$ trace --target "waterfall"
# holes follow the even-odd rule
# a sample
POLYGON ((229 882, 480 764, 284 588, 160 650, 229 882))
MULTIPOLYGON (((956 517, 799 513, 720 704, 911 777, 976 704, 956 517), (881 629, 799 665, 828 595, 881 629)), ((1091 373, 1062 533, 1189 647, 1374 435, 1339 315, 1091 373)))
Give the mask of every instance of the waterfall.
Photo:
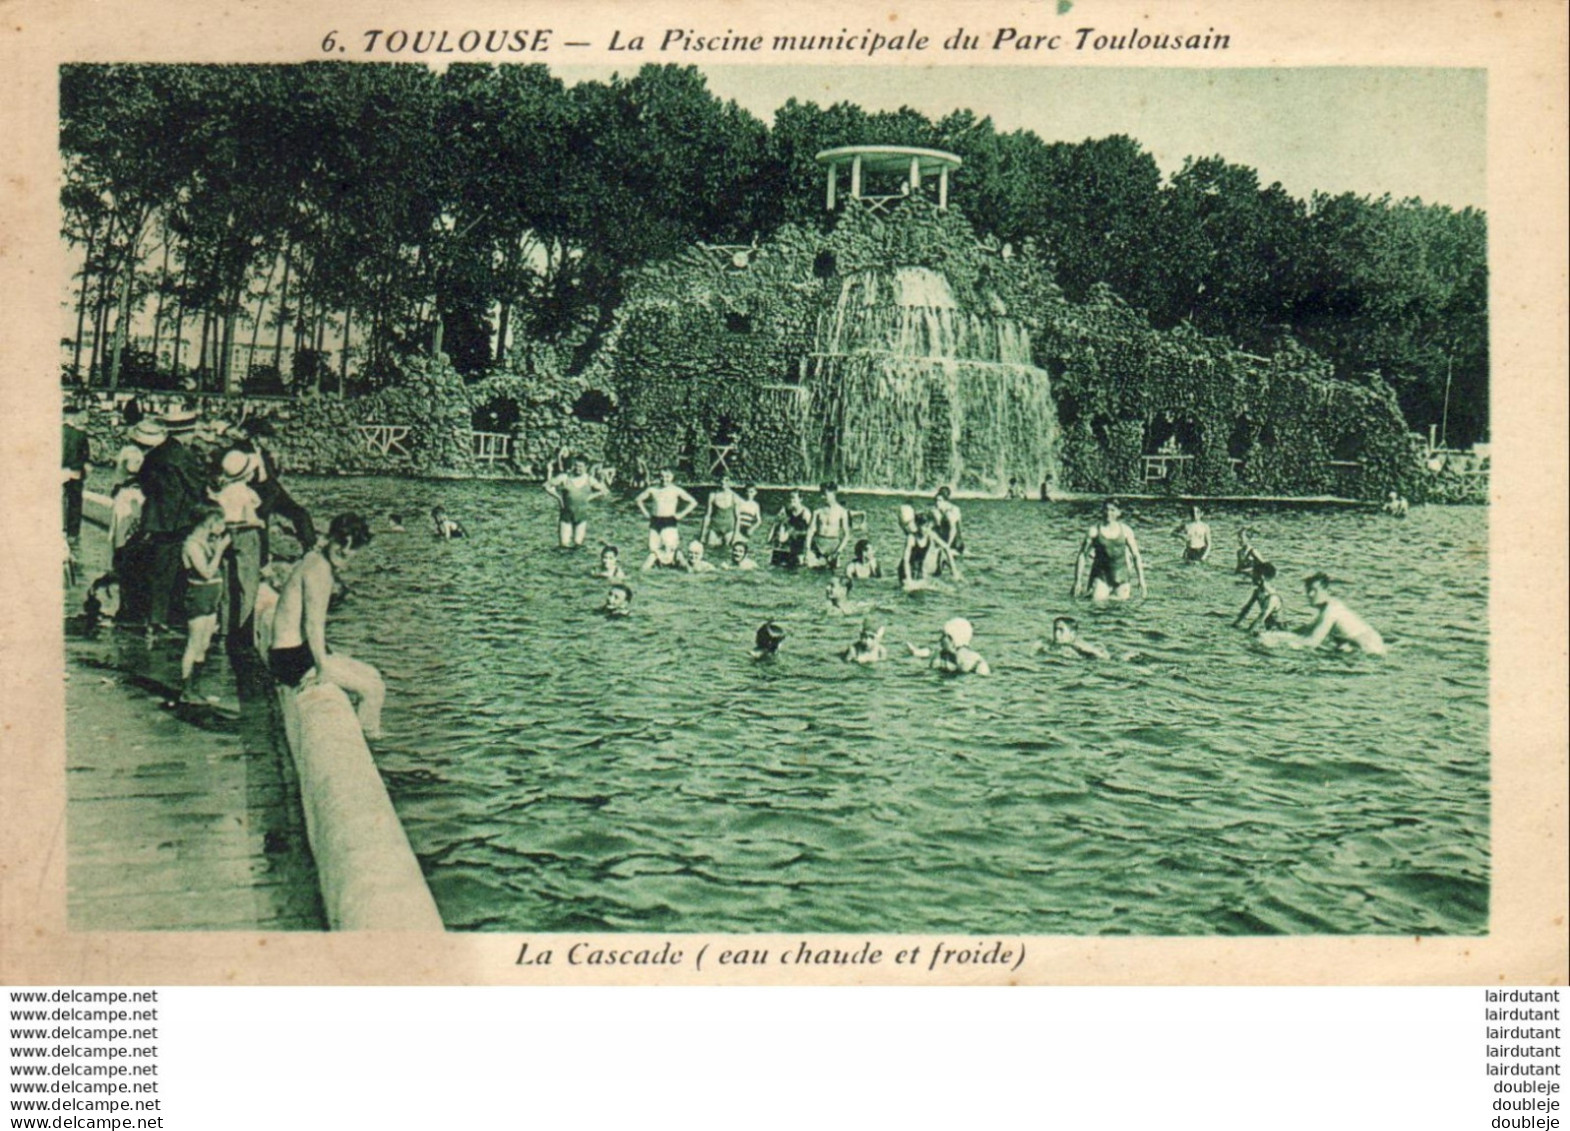
POLYGON ((1048 374, 1031 364, 1029 334, 1009 319, 962 310, 943 274, 924 268, 903 267, 887 271, 866 271, 844 278, 834 307, 819 312, 812 351, 803 363, 803 385, 807 391, 806 462, 817 478, 835 479, 845 486, 931 489, 946 483, 965 488, 1001 491, 1014 476, 1031 489, 1056 472, 1056 418, 1048 374))

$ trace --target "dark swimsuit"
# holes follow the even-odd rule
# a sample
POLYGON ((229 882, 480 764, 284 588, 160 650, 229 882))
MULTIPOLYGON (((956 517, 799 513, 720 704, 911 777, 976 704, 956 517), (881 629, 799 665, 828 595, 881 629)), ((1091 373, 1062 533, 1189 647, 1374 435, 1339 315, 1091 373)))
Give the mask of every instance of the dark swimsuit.
POLYGON ((278 682, 290 687, 298 687, 301 681, 316 665, 308 644, 301 644, 292 647, 274 648, 269 651, 268 658, 269 671, 278 682))
POLYGON ((561 484, 561 494, 559 498, 560 515, 559 520, 561 524, 575 526, 587 521, 587 505, 592 493, 592 487, 586 482, 581 485, 575 486, 564 480, 561 484))
POLYGON ((1129 583, 1131 579, 1130 570, 1128 540, 1121 532, 1116 537, 1107 535, 1099 527, 1092 540, 1093 560, 1090 575, 1092 583, 1099 580, 1114 590, 1129 583))
POLYGON ((675 516, 651 516, 650 521, 650 530, 656 532, 670 528, 674 528, 678 526, 678 521, 675 516))
POLYGON ((188 574, 184 598, 184 611, 187 621, 218 614, 221 601, 223 584, 221 578, 205 579, 188 574))

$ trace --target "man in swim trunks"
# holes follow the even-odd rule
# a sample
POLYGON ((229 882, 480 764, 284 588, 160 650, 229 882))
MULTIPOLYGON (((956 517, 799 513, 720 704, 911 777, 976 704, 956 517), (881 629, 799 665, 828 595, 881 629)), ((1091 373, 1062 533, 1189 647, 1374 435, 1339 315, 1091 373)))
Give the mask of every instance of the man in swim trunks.
POLYGON ((696 499, 674 483, 674 473, 666 469, 659 472, 660 484, 646 488, 633 500, 639 510, 649 521, 649 549, 651 556, 663 552, 673 558, 679 551, 682 544, 678 524, 698 507, 696 499))
POLYGON ((1114 498, 1103 503, 1101 522, 1087 531, 1076 559, 1074 583, 1071 596, 1080 597, 1085 579, 1085 565, 1089 562, 1089 592, 1093 600, 1099 603, 1109 599, 1126 600, 1131 596, 1131 576, 1138 581, 1141 598, 1147 594, 1143 564, 1134 532, 1121 521, 1121 508, 1114 498))
POLYGON ((1195 504, 1191 509, 1189 519, 1178 526, 1174 533, 1185 538, 1186 542, 1183 557, 1184 563, 1203 563, 1209 556, 1212 549, 1211 527, 1203 521, 1201 509, 1195 504))
POLYGON ((380 716, 386 689, 378 670, 341 652, 329 651, 324 630, 336 572, 344 568, 371 539, 369 524, 359 514, 344 513, 331 520, 326 545, 308 552, 290 573, 279 594, 271 622, 271 645, 268 655, 268 668, 279 683, 292 688, 303 688, 318 683, 334 683, 357 700, 356 709, 365 736, 371 740, 381 736, 380 716))
POLYGON ((559 529, 560 545, 564 548, 582 547, 586 538, 588 506, 592 501, 608 495, 608 488, 589 473, 587 461, 581 457, 572 458, 570 469, 548 480, 544 485, 544 491, 559 503, 559 529))
POLYGON ((1302 641, 1294 647, 1315 648, 1328 641, 1341 650, 1357 650, 1370 655, 1383 655, 1386 651, 1384 642, 1375 630, 1331 593, 1331 579, 1324 572, 1317 572, 1306 578, 1304 583, 1307 600, 1318 609, 1315 622, 1298 638, 1302 641))
POLYGON ((700 533, 700 540, 711 546, 730 545, 740 534, 740 507, 743 501, 735 491, 732 479, 728 475, 721 478, 720 487, 709 495, 704 518, 700 533))
POLYGON ((810 564, 836 568, 850 536, 850 514, 837 498, 837 484, 828 482, 821 485, 823 505, 813 513, 808 543, 808 560, 810 564))

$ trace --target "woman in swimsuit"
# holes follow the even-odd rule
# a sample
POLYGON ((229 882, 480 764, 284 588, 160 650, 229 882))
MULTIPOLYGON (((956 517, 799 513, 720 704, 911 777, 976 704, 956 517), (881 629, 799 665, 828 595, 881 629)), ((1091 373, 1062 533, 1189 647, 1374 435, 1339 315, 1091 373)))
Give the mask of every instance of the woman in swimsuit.
POLYGON ((736 503, 737 525, 737 538, 749 538, 753 530, 761 524, 762 518, 761 504, 757 500, 758 488, 752 484, 744 488, 743 497, 736 503))
POLYGON ((1107 499, 1103 505, 1101 522, 1087 530, 1076 559, 1074 582, 1071 595, 1077 597, 1082 595, 1086 563, 1090 562, 1089 577, 1089 594, 1095 602, 1103 602, 1108 599, 1127 600, 1131 595, 1131 577, 1137 581, 1142 599, 1147 593, 1143 564, 1136 538, 1132 529, 1120 521, 1121 509, 1115 500, 1107 499))
POLYGON ((711 546, 729 545, 739 535, 741 522, 740 509, 743 500, 735 493, 733 482, 729 477, 722 477, 719 489, 709 496, 705 515, 700 533, 700 540, 711 546))
POLYGON ((807 550, 807 544, 813 518, 811 510, 805 507, 800 492, 792 491, 785 509, 777 517, 770 539, 772 546, 771 565, 789 568, 802 566, 807 550))

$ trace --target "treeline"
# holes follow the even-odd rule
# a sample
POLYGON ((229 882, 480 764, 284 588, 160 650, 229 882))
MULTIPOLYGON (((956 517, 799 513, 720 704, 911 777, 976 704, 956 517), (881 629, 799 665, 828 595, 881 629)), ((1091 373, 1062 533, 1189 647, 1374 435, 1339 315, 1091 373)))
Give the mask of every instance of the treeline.
POLYGON ((1105 282, 1162 328, 1186 322, 1262 353, 1293 337, 1329 358, 1342 380, 1390 382, 1414 426, 1447 420, 1452 443, 1487 434, 1486 218, 1477 211, 1346 195, 1301 200, 1216 156, 1194 160, 1165 180, 1151 155, 1126 136, 1048 144, 1030 132, 1002 133, 967 109, 934 121, 911 110, 872 114, 852 104, 786 103, 771 126, 711 94, 696 68, 646 66, 634 76, 567 86, 541 66, 454 65, 440 74, 415 65, 326 64, 270 67, 66 66, 61 73, 64 235, 80 256, 67 370, 101 385, 190 373, 205 388, 233 388, 260 368, 298 387, 345 388, 352 345, 357 379, 373 385, 401 353, 442 350, 470 375, 542 355, 579 370, 594 353, 634 270, 698 242, 752 244, 786 221, 827 225, 818 150, 858 142, 947 148, 964 158, 950 197, 980 231, 1047 263, 1070 300, 1105 282))

